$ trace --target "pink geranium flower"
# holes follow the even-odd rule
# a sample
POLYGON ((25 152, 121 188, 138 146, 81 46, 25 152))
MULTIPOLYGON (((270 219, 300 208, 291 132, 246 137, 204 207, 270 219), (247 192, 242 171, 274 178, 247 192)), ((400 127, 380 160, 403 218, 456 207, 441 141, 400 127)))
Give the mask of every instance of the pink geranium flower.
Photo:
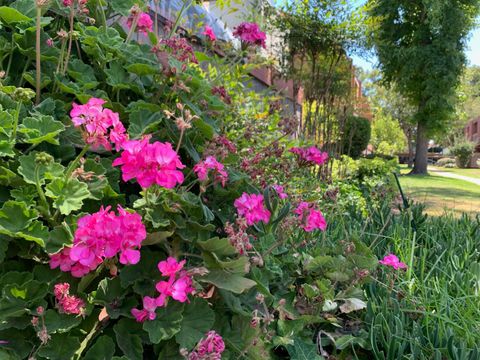
POLYGON ((401 262, 397 256, 393 254, 390 254, 386 256, 385 255, 384 259, 379 261, 379 263, 383 265, 392 267, 396 270, 401 269, 406 269, 407 267, 407 265, 405 263, 401 262))
POLYGON ((265 41, 266 39, 266 34, 260 30, 258 24, 254 23, 243 22, 234 29, 233 35, 241 40, 243 44, 250 45, 260 46, 264 48, 266 47, 265 41))
POLYGON ((149 142, 150 137, 146 136, 141 140, 134 140, 128 141, 123 144, 123 150, 120 157, 114 160, 113 166, 121 166, 123 180, 127 181, 135 178, 143 188, 147 188, 155 184, 167 188, 174 188, 177 184, 181 184, 185 178, 183 174, 179 169, 186 167, 181 162, 180 158, 170 143, 155 142, 151 144, 149 142))
POLYGON ((182 269, 186 261, 187 260, 183 260, 179 262, 174 258, 170 256, 167 260, 159 262, 158 266, 158 270, 160 271, 162 276, 167 277, 173 276, 182 269))
POLYGON ((80 105, 73 103, 70 115, 72 121, 75 127, 81 127, 83 131, 84 139, 86 143, 91 145, 94 150, 102 147, 108 150, 112 150, 112 143, 117 151, 121 148, 123 143, 129 138, 123 125, 119 119, 118 113, 103 108, 104 100, 97 98, 90 98, 86 104, 80 105))
POLYGON ((208 179, 208 173, 211 169, 214 174, 215 182, 221 183, 223 187, 224 187, 228 178, 228 173, 224 170, 224 165, 219 162, 212 156, 208 156, 205 160, 201 161, 194 166, 193 170, 198 176, 199 180, 204 181, 208 179))
POLYGON ((248 225, 252 225, 261 221, 268 223, 271 213, 265 208, 263 195, 257 194, 251 194, 243 193, 241 197, 235 200, 234 205, 236 208, 239 216, 244 217, 246 220, 248 225))
POLYGON ((81 299, 69 294, 70 286, 68 283, 59 283, 54 286, 54 293, 59 311, 61 313, 69 314, 82 315, 85 313, 85 302, 81 299))
POLYGON ((329 159, 328 153, 323 152, 314 146, 310 146, 312 147, 304 148, 296 147, 292 147, 289 151, 297 155, 299 160, 302 165, 323 165, 329 159))
POLYGON ((211 42, 216 40, 216 36, 214 32, 213 28, 209 27, 211 26, 206 25, 202 34, 209 38, 211 42))
POLYGON ((135 16, 138 16, 138 19, 137 24, 135 30, 136 31, 146 34, 153 31, 153 22, 149 14, 142 12, 140 14, 136 13, 131 14, 128 18, 127 21, 127 26, 130 30, 131 29, 135 16))
POLYGON ((284 191, 284 187, 280 185, 272 185, 272 188, 276 191, 278 196, 280 199, 284 199, 288 197, 288 196, 284 191))
POLYGON ((195 351, 191 352, 188 356, 188 360, 216 359, 221 359, 223 353, 225 349, 225 344, 221 336, 214 331, 209 331, 205 338, 201 339, 197 345, 195 351))
POLYGON ((120 206, 118 206, 119 215, 116 215, 113 211, 109 211, 110 207, 103 209, 103 207, 96 213, 84 216, 78 220, 72 247, 66 247, 60 252, 50 256, 50 265, 51 269, 59 267, 64 272, 70 271, 74 277, 81 277, 98 267, 105 259, 115 257, 118 253, 120 256, 120 263, 127 265, 139 263, 140 255, 139 249, 142 241, 146 238, 146 230, 140 215, 136 213, 130 213, 126 211, 120 206))
POLYGON ((318 229, 322 231, 326 231, 327 224, 325 219, 320 211, 315 209, 315 205, 311 203, 305 202, 301 202, 294 212, 298 217, 301 223, 301 227, 307 232, 311 232, 318 229))
POLYGON ((147 320, 154 320, 156 317, 156 307, 157 309, 156 299, 148 296, 143 297, 143 309, 139 310, 135 308, 131 309, 131 313, 135 318, 137 322, 143 322, 147 320))

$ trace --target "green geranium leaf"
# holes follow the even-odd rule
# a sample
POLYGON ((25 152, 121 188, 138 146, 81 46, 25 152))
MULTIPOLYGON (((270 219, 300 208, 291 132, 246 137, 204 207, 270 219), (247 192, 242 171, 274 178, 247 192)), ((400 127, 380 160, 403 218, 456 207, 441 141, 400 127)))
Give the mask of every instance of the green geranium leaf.
POLYGON ((97 339, 95 343, 87 352, 83 358, 83 360, 111 360, 115 352, 115 344, 113 340, 107 335, 103 335, 97 339))
POLYGON ((132 138, 138 138, 144 134, 149 133, 162 121, 164 117, 161 112, 153 112, 147 109, 142 109, 135 110, 130 113, 129 120, 130 124, 128 128, 128 132, 132 138))
POLYGON ((110 3, 109 4, 115 12, 116 12, 124 16, 128 16, 132 7, 138 3, 134 0, 118 0, 110 3))
POLYGON ((56 333, 64 333, 77 326, 81 323, 81 317, 74 316, 65 314, 61 314, 56 310, 49 309, 45 313, 45 325, 47 329, 49 334, 56 333))
POLYGON ((39 245, 45 248, 45 244, 48 240, 49 235, 48 228, 39 221, 34 221, 31 226, 24 230, 17 232, 15 235, 29 241, 34 241, 39 245))
POLYGON ((73 236, 72 231, 66 223, 63 224, 54 228, 49 234, 48 239, 46 242, 46 251, 50 254, 55 253, 62 249, 66 245, 72 244, 73 236))
POLYGON ((45 195, 53 199, 54 200, 53 204, 54 208, 59 209, 62 214, 69 215, 72 211, 79 210, 83 204, 83 200, 87 198, 91 195, 86 184, 76 179, 72 178, 66 181, 63 179, 57 178, 47 185, 45 195))
POLYGON ((288 346, 287 348, 292 360, 323 360, 324 358, 317 353, 317 346, 313 343, 307 343, 302 340, 296 337, 294 341, 294 346, 288 346))
POLYGON ((170 339, 178 333, 181 329, 181 324, 183 317, 182 315, 184 304, 177 302, 170 302, 167 307, 163 307, 159 310, 157 310, 157 315, 156 320, 144 322, 143 329, 149 334, 149 338, 152 343, 157 344, 161 341, 170 339))
POLYGON ((5 235, 13 236, 17 233, 28 228, 34 220, 38 218, 38 214, 35 210, 29 209, 25 203, 21 202, 11 201, 6 201, 0 210, 0 233, 7 234, 5 235))
MULTIPOLYGON (((33 151, 26 155, 19 157, 19 161, 20 165, 18 169, 18 173, 23 176, 25 181, 30 184, 36 184, 35 173, 35 168, 36 166, 35 159, 37 152, 33 151)), ((61 177, 64 175, 65 168, 60 164, 55 162, 48 165, 39 165, 39 182, 41 185, 45 184, 45 180, 52 180, 56 178, 61 177)))
POLYGON ((55 360, 63 360, 72 358, 76 351, 80 346, 80 342, 78 338, 64 334, 54 334, 46 345, 40 348, 38 355, 48 359, 55 360))
POLYGON ((19 132, 23 134, 25 138, 24 142, 32 144, 38 144, 44 141, 55 145, 59 145, 58 136, 66 127, 59 121, 54 120, 52 116, 41 115, 36 117, 30 117, 24 118, 23 123, 19 127, 19 132))
POLYGON ((158 69, 151 65, 138 63, 137 63, 126 66, 126 70, 139 76, 152 75, 158 73, 158 69))
POLYGON ((237 274, 232 274, 225 271, 219 270, 213 270, 208 274, 198 279, 202 282, 210 283, 221 289, 225 289, 234 293, 240 294, 256 285, 256 282, 250 279, 248 279, 237 274))
POLYGON ((143 360, 143 348, 142 341, 139 335, 135 335, 135 333, 140 333, 141 329, 137 323, 130 319, 122 319, 114 326, 114 330, 116 337, 117 343, 120 348, 128 359, 133 360, 143 360))
POLYGON ((194 347, 197 343, 212 327, 215 320, 215 314, 206 300, 199 298, 195 298, 191 303, 186 305, 183 315, 183 319, 181 323, 181 331, 175 335, 175 338, 180 347, 190 349, 194 347))
POLYGON ((203 250, 208 251, 214 253, 218 256, 224 256, 233 255, 237 252, 235 248, 231 245, 230 241, 226 238, 220 238, 216 237, 205 241, 199 241, 198 244, 203 250))
POLYGON ((11 7, 5 6, 1 6, 0 9, 0 19, 5 23, 9 25, 15 23, 27 21, 28 21, 32 20, 30 18, 24 15, 17 10, 11 7))

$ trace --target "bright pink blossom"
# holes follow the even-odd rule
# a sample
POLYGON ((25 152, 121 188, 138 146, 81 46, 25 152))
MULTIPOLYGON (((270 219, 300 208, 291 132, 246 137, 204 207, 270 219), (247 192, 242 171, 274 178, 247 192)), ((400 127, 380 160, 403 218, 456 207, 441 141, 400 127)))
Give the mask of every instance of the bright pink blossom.
POLYGON ((127 25, 129 29, 132 27, 133 19, 134 21, 134 16, 138 16, 138 19, 135 31, 137 31, 146 34, 153 31, 153 22, 149 14, 143 12, 135 15, 131 15, 127 20, 127 25))
POLYGON ((224 187, 228 179, 228 173, 224 169, 224 165, 219 162, 212 156, 208 156, 205 160, 201 161, 194 166, 193 170, 198 176, 199 180, 203 181, 207 180, 209 170, 213 171, 215 179, 215 182, 219 182, 224 187))
POLYGON ((243 44, 259 46, 265 48, 266 46, 265 42, 266 38, 266 34, 260 30, 258 24, 254 23, 243 22, 234 29, 233 36, 240 38, 243 44))
POLYGON ((392 267, 396 270, 401 269, 406 269, 407 267, 407 265, 405 263, 401 262, 397 256, 393 254, 390 254, 386 256, 385 255, 384 259, 379 261, 379 263, 383 265, 392 267))
POLYGON ((140 258, 140 254, 139 250, 141 243, 146 237, 146 230, 140 215, 136 213, 130 213, 126 211, 120 206, 118 206, 118 215, 111 211, 109 206, 105 210, 103 207, 96 213, 84 216, 78 220, 78 226, 74 236, 73 245, 70 247, 66 247, 60 252, 51 256, 50 261, 50 265, 51 269, 59 267, 64 272, 70 271, 74 277, 81 277, 95 269, 102 263, 105 258, 111 258, 119 254, 121 263, 126 265, 139 263, 140 258))
POLYGON ((156 307, 157 309, 156 299, 148 296, 143 297, 143 309, 139 310, 135 308, 131 309, 131 313, 135 318, 137 322, 143 322, 147 320, 154 320, 156 317, 156 307))
POLYGON ((167 188, 174 188, 177 184, 181 184, 184 179, 183 173, 179 170, 185 167, 170 143, 155 142, 151 144, 149 142, 150 137, 146 136, 140 140, 132 140, 128 141, 123 144, 123 150, 120 157, 114 160, 113 166, 121 166, 123 180, 127 181, 135 178, 142 188, 147 188, 155 184, 167 188))
POLYGON ((221 336, 214 331, 209 331, 206 336, 198 343, 195 350, 188 355, 188 360, 214 360, 221 359, 223 353, 225 349, 225 344, 221 336))
POLYGON ((325 219, 320 211, 315 209, 315 205, 311 203, 305 202, 301 202, 297 208, 294 212, 298 217, 301 223, 301 227, 307 232, 311 232, 317 229, 324 231, 326 230, 327 224, 325 219))
POLYGON ((90 98, 86 104, 80 105, 73 103, 72 108, 70 112, 70 116, 75 127, 82 127, 84 138, 86 143, 91 145, 93 149, 97 149, 102 146, 107 150, 111 150, 113 144, 118 152, 121 148, 123 143, 129 138, 123 125, 119 119, 118 113, 103 108, 104 100, 97 98, 90 98))
POLYGON ((301 163, 305 165, 322 165, 329 159, 328 153, 323 152, 316 147, 312 146, 307 148, 292 147, 289 151, 297 155, 301 163))
POLYGON ((216 36, 214 32, 213 28, 209 27, 211 26, 206 25, 202 34, 209 38, 211 42, 216 40, 216 36))
POLYGON ((85 302, 81 299, 69 294, 70 285, 67 283, 59 283, 54 286, 54 293, 57 303, 58 308, 60 313, 82 315, 85 313, 85 302))
POLYGON ((239 216, 244 217, 246 220, 248 225, 252 225, 261 221, 268 223, 271 213, 265 207, 263 195, 257 194, 251 194, 243 193, 241 197, 235 200, 234 205, 236 208, 239 216))
POLYGON ((284 191, 284 187, 280 185, 272 185, 272 188, 277 192, 278 196, 280 199, 284 199, 288 197, 288 196, 284 191))
POLYGON ((166 260, 159 262, 158 267, 159 270, 164 277, 168 277, 168 281, 160 281, 156 284, 156 288, 160 295, 157 299, 157 306, 164 306, 168 297, 171 297, 176 300, 182 302, 186 302, 188 299, 188 294, 191 294, 194 290, 192 286, 192 280, 190 275, 186 271, 182 270, 186 260, 184 260, 177 262, 174 258, 170 257, 166 260))

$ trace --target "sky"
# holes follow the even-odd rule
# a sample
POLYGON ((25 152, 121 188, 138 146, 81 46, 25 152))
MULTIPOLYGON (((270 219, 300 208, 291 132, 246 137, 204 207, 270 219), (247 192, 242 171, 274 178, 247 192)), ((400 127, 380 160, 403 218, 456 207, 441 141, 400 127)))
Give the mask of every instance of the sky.
MULTIPOLYGON (((466 54, 470 65, 476 65, 480 66, 480 26, 470 33, 466 54)), ((361 58, 357 56, 352 56, 353 61, 355 66, 365 68, 363 69, 370 70, 375 67, 377 60, 376 58, 366 59, 361 58)))

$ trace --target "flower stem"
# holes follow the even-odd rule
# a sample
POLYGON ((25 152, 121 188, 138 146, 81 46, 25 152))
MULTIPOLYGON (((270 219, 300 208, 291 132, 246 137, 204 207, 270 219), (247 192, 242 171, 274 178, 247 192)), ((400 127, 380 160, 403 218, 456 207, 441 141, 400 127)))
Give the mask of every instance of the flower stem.
POLYGON ((12 135, 11 133, 10 142, 15 141, 17 132, 19 117, 19 116, 21 109, 22 102, 20 101, 18 101, 16 109, 14 121, 12 135))
POLYGON ((67 70, 70 56, 71 52, 73 38, 74 22, 75 5, 75 1, 72 1, 72 3, 70 9, 70 20, 69 18, 70 24, 69 39, 67 53, 63 70, 63 75, 67 70))
POLYGON ((41 18, 41 7, 37 4, 36 21, 36 104, 38 105, 40 101, 41 74, 41 18))
POLYGON ((176 153, 178 154, 183 138, 184 132, 186 130, 182 129, 181 130, 179 139, 176 149, 176 153))
POLYGON ((40 173, 39 175, 40 166, 38 163, 35 168, 35 183, 37 191, 39 195, 40 201, 41 202, 40 207, 41 212, 43 215, 48 221, 50 223, 52 222, 50 210, 50 208, 44 192, 41 186, 40 181, 40 173))
POLYGON ((76 351, 73 357, 75 359, 80 359, 82 354, 87 347, 89 342, 90 342, 95 335, 97 331, 100 327, 99 326, 99 321, 96 321, 92 327, 92 328, 80 345, 79 349, 76 351))
POLYGON ((87 144, 73 161, 72 161, 67 169, 65 176, 66 179, 68 179, 71 175, 75 169, 77 165, 80 160, 86 153, 89 149, 90 147, 91 146, 87 144))
POLYGON ((131 27, 127 35, 127 37, 125 41, 125 43, 128 43, 130 40, 132 36, 135 31, 137 24, 139 20, 140 14, 136 14, 132 22, 131 27))

